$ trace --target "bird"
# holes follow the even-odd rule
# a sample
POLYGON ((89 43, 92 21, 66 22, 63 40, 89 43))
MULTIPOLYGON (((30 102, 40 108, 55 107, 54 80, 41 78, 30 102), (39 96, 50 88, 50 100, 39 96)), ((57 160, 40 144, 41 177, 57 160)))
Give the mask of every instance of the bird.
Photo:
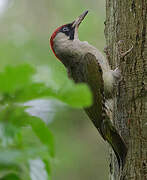
POLYGON ((113 124, 112 120, 113 102, 113 86, 120 77, 120 72, 118 68, 114 70, 111 69, 107 59, 103 55, 97 48, 90 44, 86 41, 80 41, 78 35, 78 30, 81 23, 84 19, 88 13, 88 9, 79 16, 74 20, 70 23, 65 24, 59 27, 55 30, 51 36, 50 41, 50 45, 53 52, 57 59, 61 61, 67 70, 69 78, 73 79, 75 83, 86 83, 90 87, 93 97, 93 102, 91 106, 84 109, 88 116, 92 121, 98 131, 104 140, 108 142, 114 151, 118 162, 119 167, 123 167, 125 163, 125 160, 127 152, 127 147, 123 139, 116 128, 113 124))

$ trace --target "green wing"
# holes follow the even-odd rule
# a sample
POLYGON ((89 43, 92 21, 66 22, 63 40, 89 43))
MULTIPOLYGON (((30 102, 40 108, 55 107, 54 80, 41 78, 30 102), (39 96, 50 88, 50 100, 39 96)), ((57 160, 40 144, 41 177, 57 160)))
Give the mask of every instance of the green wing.
POLYGON ((101 124, 105 115, 104 108, 105 108, 104 103, 104 94, 103 96, 104 89, 104 85, 102 75, 102 70, 95 57, 95 56, 89 53, 85 55, 83 59, 84 73, 84 77, 83 81, 86 82, 89 86, 92 92, 93 96, 93 105, 90 107, 85 109, 86 112, 90 118, 93 122, 96 127, 100 132, 103 137, 103 135, 101 131, 101 124))
POLYGON ((125 159, 127 152, 127 148, 122 138, 112 123, 109 116, 111 110, 110 110, 108 106, 106 107, 105 108, 104 88, 104 84, 102 76, 102 70, 95 56, 89 53, 88 53, 83 57, 81 58, 79 64, 75 65, 77 66, 71 70, 71 75, 75 82, 84 82, 88 84, 92 92, 93 96, 93 105, 85 109, 86 112, 103 138, 110 144, 114 151, 116 155, 119 165, 124 165, 125 159))

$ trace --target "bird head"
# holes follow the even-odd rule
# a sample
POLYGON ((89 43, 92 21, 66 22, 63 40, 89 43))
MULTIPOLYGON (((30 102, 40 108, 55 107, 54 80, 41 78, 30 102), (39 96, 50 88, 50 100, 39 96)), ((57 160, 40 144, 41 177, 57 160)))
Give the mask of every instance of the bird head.
POLYGON ((64 55, 68 53, 74 49, 74 46, 77 39, 78 41, 78 30, 79 26, 87 14, 88 12, 88 10, 85 11, 85 12, 81 14, 78 18, 71 23, 66 24, 59 27, 54 31, 50 39, 50 45, 53 52, 58 59, 62 60, 62 57, 61 57, 64 53, 64 55))

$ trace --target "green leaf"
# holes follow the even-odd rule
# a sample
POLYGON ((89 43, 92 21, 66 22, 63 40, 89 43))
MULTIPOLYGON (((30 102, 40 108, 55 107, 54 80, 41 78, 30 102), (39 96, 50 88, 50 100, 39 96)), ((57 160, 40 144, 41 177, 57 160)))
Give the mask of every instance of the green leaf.
POLYGON ((26 111, 26 107, 18 103, 29 101, 34 99, 47 98, 54 98, 63 102, 73 107, 80 108, 89 106, 92 102, 92 98, 91 93, 87 85, 83 84, 76 84, 71 80, 67 78, 67 74, 63 69, 62 73, 55 68, 58 73, 55 72, 51 67, 46 70, 50 72, 50 75, 46 77, 47 82, 40 81, 36 81, 34 77, 35 70, 29 65, 23 65, 15 67, 6 67, 5 71, 0 73, 0 109, 1 107, 0 116, 0 171, 4 176, 7 179, 11 178, 12 179, 21 177, 22 180, 30 180, 29 167, 28 161, 39 158, 43 163, 49 179, 51 174, 50 165, 50 157, 54 157, 54 142, 52 134, 46 124, 41 119, 34 116, 30 116, 26 111))
POLYGON ((30 119, 29 117, 28 122, 31 126, 36 135, 40 140, 43 144, 47 146, 51 156, 54 156, 54 145, 53 136, 52 134, 46 125, 41 119, 34 117, 31 118, 30 119))
POLYGON ((0 73, 0 92, 5 94, 10 93, 8 94, 12 94, 18 90, 25 87, 26 85, 30 83, 32 75, 35 73, 35 69, 29 65, 27 64, 18 66, 14 67, 8 66, 5 68, 5 71, 0 73))
MULTIPOLYGON (((19 128, 26 126, 26 127, 31 126, 33 131, 42 143, 42 144, 47 146, 51 156, 55 155, 54 154, 54 150, 53 137, 49 129, 45 123, 40 119, 36 117, 31 116, 27 113, 25 111, 25 107, 13 106, 14 107, 8 106, 1 112, 1 114, 0 119, 3 120, 3 118, 8 121, 9 119, 9 123, 10 123, 16 126, 17 127, 21 127, 19 128), (8 119, 5 119, 6 118, 8 119)), ((14 128, 11 129, 13 130, 12 132, 14 133, 14 128)), ((6 129, 10 126, 6 127, 6 129)))
POLYGON ((56 95, 53 90, 46 86, 42 83, 33 83, 25 87, 18 92, 16 92, 15 97, 15 101, 18 102, 24 102, 29 101, 35 99, 44 98, 48 98, 55 97, 56 95))
POLYGON ((38 70, 39 72, 36 76, 35 74, 35 78, 37 81, 37 83, 40 79, 39 77, 41 76, 41 82, 43 82, 47 85, 50 96, 55 98, 73 107, 80 108, 90 106, 92 103, 92 95, 90 89, 86 84, 82 83, 75 84, 73 81, 74 80, 69 79, 66 71, 64 66, 60 64, 60 65, 51 65, 51 67, 43 67, 38 70), (59 69, 60 66, 63 67, 59 69))
POLYGON ((0 73, 0 100, 1 104, 11 102, 24 102, 38 98, 54 98, 59 100, 73 107, 80 108, 89 106, 92 102, 92 98, 91 93, 87 85, 83 84, 76 84, 71 80, 67 78, 67 74, 65 72, 59 73, 59 72, 55 74, 55 73, 51 68, 47 68, 46 71, 50 72, 50 76, 46 76, 49 78, 46 78, 47 83, 45 83, 33 80, 33 76, 35 72, 34 68, 27 64, 28 65, 23 65, 15 67, 11 67, 9 66, 5 68, 5 71, 0 73))
POLYGON ((20 179, 19 175, 17 175, 12 172, 7 171, 6 174, 2 174, 1 177, 2 180, 20 180, 20 179))
POLYGON ((92 96, 90 90, 87 85, 80 83, 82 84, 77 84, 77 85, 72 83, 68 85, 67 85, 65 89, 63 88, 57 93, 59 93, 58 96, 59 99, 72 106, 72 107, 83 108, 81 107, 86 107, 92 104, 92 96))
MULTIPOLYGON (((45 170, 46 170, 46 172, 48 173, 48 177, 50 177, 51 174, 51 167, 50 167, 50 164, 48 160, 45 159, 43 161, 45 165, 45 170)), ((49 178, 49 179, 51 179, 49 178)))

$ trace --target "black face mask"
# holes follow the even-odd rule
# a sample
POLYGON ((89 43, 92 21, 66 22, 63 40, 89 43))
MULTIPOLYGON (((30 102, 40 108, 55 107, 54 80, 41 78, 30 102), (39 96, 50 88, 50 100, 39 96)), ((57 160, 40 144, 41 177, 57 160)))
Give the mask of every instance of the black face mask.
POLYGON ((59 31, 60 32, 64 33, 65 35, 69 37, 70 40, 73 40, 74 39, 75 27, 72 27, 72 25, 73 23, 69 24, 67 24, 62 27, 59 31))

